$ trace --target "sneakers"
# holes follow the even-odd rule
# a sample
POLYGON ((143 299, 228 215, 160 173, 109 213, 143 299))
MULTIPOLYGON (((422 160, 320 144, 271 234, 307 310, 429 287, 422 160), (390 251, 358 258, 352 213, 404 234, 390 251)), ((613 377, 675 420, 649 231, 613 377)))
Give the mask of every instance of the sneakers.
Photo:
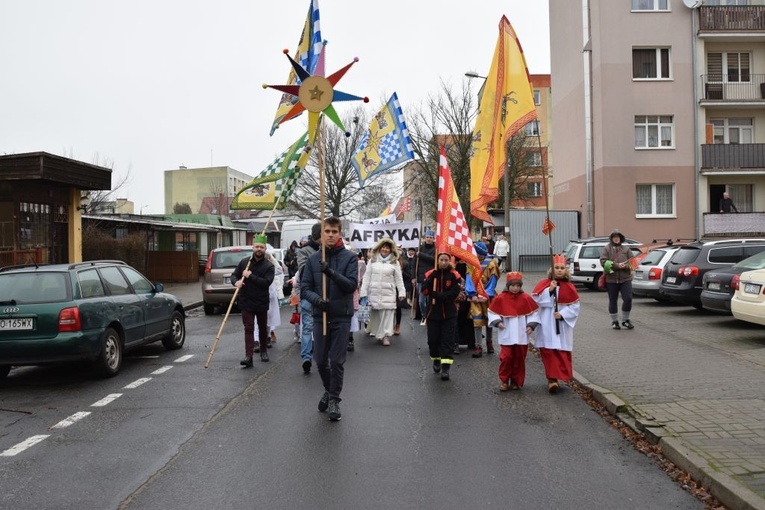
POLYGON ((328 410, 329 404, 329 396, 328 392, 325 391, 318 404, 318 409, 320 412, 324 412, 328 410))
POLYGON ((632 322, 628 319, 622 322, 622 326, 629 330, 634 329, 634 324, 633 326, 632 322))
POLYGON ((504 392, 509 391, 510 387, 509 383, 505 382, 501 382, 500 386, 499 387, 499 391, 504 392))
POLYGON ((616 330, 620 330, 621 328, 618 321, 612 321, 611 325, 612 329, 616 330))
POLYGON ((483 351, 482 347, 478 346, 479 347, 476 347, 472 355, 473 358, 480 358, 482 355, 483 351))
POLYGON ((389 346, 391 345, 390 341, 388 337, 383 337, 382 341, 382 345, 385 346, 389 346))
POLYGON ((245 368, 249 368, 253 367, 253 357, 251 356, 247 356, 240 361, 240 365, 241 365, 245 368))
POLYGON ((339 407, 339 400, 335 399, 331 399, 328 404, 329 414, 329 421, 338 421, 341 419, 341 415, 339 407))
POLYGON ((427 319, 423 318, 420 323, 420 326, 426 326, 426 320, 427 319))
POLYGON ((302 362, 302 367, 305 374, 309 374, 310 373, 312 364, 310 360, 306 360, 302 362))
POLYGON ((434 373, 440 373, 441 371, 441 363, 440 359, 435 359, 437 360, 433 360, 433 369, 434 373))
POLYGON ((348 341, 347 350, 349 352, 353 352, 355 348, 354 341, 355 340, 350 340, 348 341))

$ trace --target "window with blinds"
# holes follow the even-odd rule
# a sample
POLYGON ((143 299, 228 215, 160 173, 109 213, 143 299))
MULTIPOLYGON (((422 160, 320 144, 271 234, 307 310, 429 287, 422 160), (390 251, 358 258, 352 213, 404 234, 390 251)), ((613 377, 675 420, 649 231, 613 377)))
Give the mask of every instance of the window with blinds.
POLYGON ((751 82, 750 66, 751 54, 746 52, 711 52, 707 54, 707 73, 709 82, 751 82))

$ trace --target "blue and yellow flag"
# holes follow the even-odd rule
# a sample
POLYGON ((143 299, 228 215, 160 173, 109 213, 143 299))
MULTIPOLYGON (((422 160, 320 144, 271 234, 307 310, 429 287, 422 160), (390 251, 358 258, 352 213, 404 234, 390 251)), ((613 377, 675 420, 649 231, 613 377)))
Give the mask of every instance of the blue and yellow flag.
MULTIPOLYGON (((294 60, 300 63, 302 67, 312 75, 315 71, 318 63, 323 43, 321 36, 319 9, 318 0, 311 0, 308 13, 298 45, 294 60)), ((290 94, 284 93, 281 98, 280 102, 277 109, 270 133, 272 136, 278 127, 280 121, 292 108, 297 103, 298 98, 290 94)), ((294 69, 291 69, 287 81, 287 85, 299 85, 300 81, 295 73, 294 69)))
POLYGON ((401 163, 414 158, 412 145, 396 92, 375 116, 351 159, 351 164, 357 171, 359 182, 359 187, 363 187, 365 182, 371 177, 386 171, 401 163))
POLYGON ((240 190, 234 198, 229 209, 251 209, 266 210, 275 208, 283 209, 292 193, 302 172, 309 160, 310 152, 306 148, 308 134, 307 132, 284 152, 262 172, 240 190))

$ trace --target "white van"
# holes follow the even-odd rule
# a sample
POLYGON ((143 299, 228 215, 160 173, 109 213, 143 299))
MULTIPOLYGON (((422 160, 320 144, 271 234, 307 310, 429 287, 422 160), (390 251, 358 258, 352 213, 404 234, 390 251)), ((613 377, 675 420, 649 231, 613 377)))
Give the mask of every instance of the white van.
POLYGON ((320 221, 316 219, 306 219, 304 220, 287 220, 282 223, 280 244, 281 248, 285 250, 288 249, 293 240, 299 244, 302 237, 310 235, 313 225, 320 221))

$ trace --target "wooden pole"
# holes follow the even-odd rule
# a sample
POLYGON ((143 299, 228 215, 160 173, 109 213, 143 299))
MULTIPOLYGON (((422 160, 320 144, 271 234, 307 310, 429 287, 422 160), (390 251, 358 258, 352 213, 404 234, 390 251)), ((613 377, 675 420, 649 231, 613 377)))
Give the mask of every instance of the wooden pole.
MULTIPOLYGON (((325 190, 326 186, 325 182, 326 178, 323 141, 323 131, 322 124, 323 114, 318 119, 317 132, 315 142, 317 149, 317 159, 319 174, 320 198, 320 222, 323 230, 325 215, 325 198, 326 194, 325 190)), ((322 299, 327 300, 327 278, 326 274, 322 273, 322 299)), ((327 336, 327 310, 322 311, 323 335, 327 336)), ((322 262, 326 261, 326 249, 325 244, 321 241, 321 258, 322 262)))

